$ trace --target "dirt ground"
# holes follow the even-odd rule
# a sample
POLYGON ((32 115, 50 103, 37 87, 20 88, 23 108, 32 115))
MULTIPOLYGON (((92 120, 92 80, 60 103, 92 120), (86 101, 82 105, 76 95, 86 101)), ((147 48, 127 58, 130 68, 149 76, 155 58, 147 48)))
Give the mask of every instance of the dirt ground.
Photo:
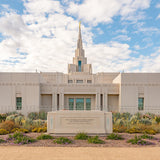
MULTIPOLYGON (((123 136, 124 140, 106 140, 106 137, 98 137, 101 139, 106 142, 103 144, 92 144, 87 142, 87 140, 74 140, 74 137, 67 137, 73 141, 73 143, 71 144, 67 144, 61 145, 63 144, 57 144, 53 143, 53 140, 39 140, 36 142, 30 144, 26 144, 22 145, 15 144, 14 145, 12 141, 8 141, 7 143, 0 143, 0 146, 17 146, 38 147, 126 147, 143 148, 156 147, 160 147, 160 134, 153 135, 154 138, 150 140, 144 140, 149 142, 152 144, 145 146, 135 145, 128 143, 127 142, 128 139, 134 138, 135 134, 120 133, 118 134, 123 136)), ((37 136, 41 134, 42 133, 27 133, 26 135, 30 136, 31 137, 36 139, 37 136)), ((8 137, 8 135, 0 135, 0 138, 5 139, 9 138, 8 137)), ((143 135, 141 134, 136 134, 139 135, 143 135)), ((158 159, 160 160, 160 158, 158 159)))
POLYGON ((0 149, 0 159, 3 160, 160 160, 160 147, 140 148, 122 147, 27 147, 21 146, 23 147, 11 146, 1 146, 0 149))

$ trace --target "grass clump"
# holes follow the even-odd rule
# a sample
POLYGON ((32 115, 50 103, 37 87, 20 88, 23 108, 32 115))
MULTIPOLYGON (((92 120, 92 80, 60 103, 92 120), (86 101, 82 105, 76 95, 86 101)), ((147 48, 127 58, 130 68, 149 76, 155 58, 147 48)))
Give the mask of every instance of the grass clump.
POLYGON ((144 134, 140 136, 140 138, 145 139, 153 139, 153 136, 150 136, 146 134, 144 134))
POLYGON ((79 132, 81 133, 77 133, 75 137, 76 140, 87 140, 88 138, 88 137, 87 133, 79 132))
POLYGON ((17 144, 27 144, 35 142, 36 140, 23 134, 22 132, 16 132, 12 135, 9 135, 9 140, 14 140, 14 143, 17 144))
POLYGON ((49 139, 53 139, 53 136, 46 134, 42 134, 36 138, 38 139, 36 140, 42 140, 49 139))
POLYGON ((106 143, 102 140, 98 138, 100 137, 96 136, 93 136, 95 137, 89 137, 88 140, 89 143, 100 144, 106 143))
POLYGON ((58 137, 60 138, 56 138, 53 142, 59 144, 69 144, 73 142, 69 139, 65 137, 58 137))
POLYGON ((6 141, 2 139, 0 139, 0 143, 5 143, 6 141))
POLYGON ((142 145, 146 145, 148 143, 140 138, 142 137, 138 137, 136 134, 134 138, 127 141, 128 143, 142 145))
POLYGON ((113 134, 108 135, 106 139, 117 140, 123 140, 124 138, 120 135, 112 133, 113 134))

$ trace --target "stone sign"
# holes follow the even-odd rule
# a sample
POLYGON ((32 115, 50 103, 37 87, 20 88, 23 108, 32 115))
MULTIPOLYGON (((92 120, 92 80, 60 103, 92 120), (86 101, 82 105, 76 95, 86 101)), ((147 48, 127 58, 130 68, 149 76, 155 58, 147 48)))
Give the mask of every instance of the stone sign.
POLYGON ((47 121, 47 131, 48 133, 52 133, 56 135, 69 135, 76 134, 79 132, 85 132, 89 134, 98 135, 103 135, 107 133, 112 133, 112 114, 111 112, 95 111, 56 111, 54 112, 48 112, 47 121))

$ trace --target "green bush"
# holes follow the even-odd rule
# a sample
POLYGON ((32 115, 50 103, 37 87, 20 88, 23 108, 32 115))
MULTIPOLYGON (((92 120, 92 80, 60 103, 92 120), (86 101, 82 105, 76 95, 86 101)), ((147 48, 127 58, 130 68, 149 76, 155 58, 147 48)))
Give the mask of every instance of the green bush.
POLYGON ((125 139, 121 137, 123 136, 117 134, 111 133, 113 134, 108 135, 106 139, 118 140, 122 140, 125 139))
POLYGON ((53 142, 59 144, 69 144, 73 142, 69 139, 65 137, 58 137, 60 138, 56 138, 53 142))
POLYGON ((0 123, 6 120, 7 114, 0 114, 0 123))
POLYGON ((140 138, 145 139, 153 139, 153 136, 150 136, 146 134, 144 134, 140 136, 140 138))
POLYGON ((33 120, 33 122, 32 126, 36 128, 44 127, 46 121, 44 120, 39 119, 37 120, 33 120))
POLYGON ((5 143, 6 141, 0 138, 0 143, 5 143))
POLYGON ((12 135, 9 135, 9 140, 14 140, 14 143, 17 144, 27 144, 35 142, 36 140, 23 134, 20 132, 16 132, 12 135))
POLYGON ((89 143, 100 144, 106 143, 102 140, 98 138, 100 137, 96 136, 93 136, 95 137, 89 137, 88 140, 89 143))
POLYGON ((88 138, 88 137, 87 133, 79 132, 81 133, 77 133, 75 137, 76 140, 87 140, 88 138))
POLYGON ((158 125, 160 122, 160 116, 156 116, 155 119, 158 125))
POLYGON ((38 115, 38 113, 36 112, 32 112, 28 114, 27 118, 32 119, 30 120, 35 120, 39 118, 38 115))
POLYGON ((46 134, 42 134, 38 136, 37 139, 39 140, 52 139, 53 139, 53 136, 46 134))
POLYGON ((5 129, 0 129, 0 135, 5 135, 9 133, 10 132, 5 129))
POLYGON ((47 120, 47 112, 39 112, 39 119, 43 120, 47 120))
POLYGON ((22 120, 22 128, 26 129, 30 131, 34 128, 32 126, 33 122, 31 119, 27 118, 24 118, 26 119, 22 120))
POLYGON ((47 120, 47 112, 33 112, 29 113, 27 117, 33 120, 41 119, 42 120, 47 120))
POLYGON ((24 116, 19 116, 14 119, 16 120, 14 120, 16 125, 22 125, 22 121, 24 120, 24 116))
POLYGON ((11 121, 15 122, 15 118, 19 115, 16 114, 14 115, 10 115, 6 117, 6 121, 11 121))
POLYGON ((138 137, 136 134, 134 138, 127 141, 129 143, 141 145, 143 145, 147 144, 147 142, 143 140, 139 137, 138 137))
POLYGON ((138 122, 146 125, 152 125, 152 121, 148 119, 143 119, 145 118, 142 119, 138 122))
POLYGON ((115 123, 115 125, 120 126, 124 126, 125 125, 125 121, 122 119, 117 119, 115 123))

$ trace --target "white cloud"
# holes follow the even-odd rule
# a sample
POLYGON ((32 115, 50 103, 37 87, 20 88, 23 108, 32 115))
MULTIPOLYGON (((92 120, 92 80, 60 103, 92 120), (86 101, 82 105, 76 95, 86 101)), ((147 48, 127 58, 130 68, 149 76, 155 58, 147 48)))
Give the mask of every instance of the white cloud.
POLYGON ((151 0, 120 0, 122 1, 116 0, 111 0, 113 1, 107 0, 85 0, 82 4, 78 4, 73 2, 71 2, 69 7, 67 10, 69 14, 75 15, 80 19, 93 25, 98 25, 96 24, 101 22, 105 22, 109 23, 112 22, 112 19, 114 16, 121 15, 124 19, 130 17, 134 15, 136 11, 141 10, 143 10, 149 8, 151 0))
POLYGON ((43 15, 47 13, 63 13, 63 9, 62 6, 61 6, 59 1, 47 0, 22 0, 24 1, 24 5, 26 9, 26 12, 36 15, 43 15))
POLYGON ((156 8, 160 8, 160 4, 159 2, 156 6, 156 8))
POLYGON ((160 13, 157 17, 157 19, 160 19, 160 13))
POLYGON ((126 35, 119 35, 113 38, 114 40, 123 41, 130 41, 132 39, 126 35))

